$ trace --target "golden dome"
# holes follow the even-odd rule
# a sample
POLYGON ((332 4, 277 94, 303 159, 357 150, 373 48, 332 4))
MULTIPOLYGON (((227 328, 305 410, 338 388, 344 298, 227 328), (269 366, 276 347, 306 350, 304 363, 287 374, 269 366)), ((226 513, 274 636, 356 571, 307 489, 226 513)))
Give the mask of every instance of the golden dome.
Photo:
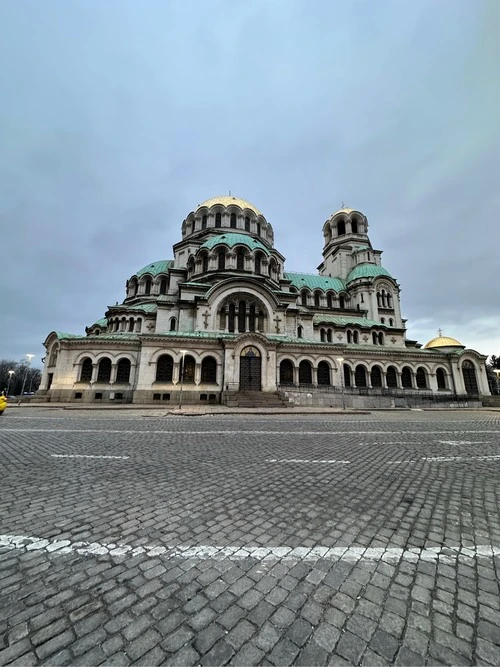
POLYGON ((424 349, 438 348, 443 347, 459 347, 464 348, 465 346, 455 339, 450 337, 439 336, 432 339, 424 345, 424 349))
POLYGON ((227 195, 225 196, 220 196, 209 199, 198 205, 198 208, 205 207, 209 208, 213 206, 218 204, 227 207, 231 205, 235 205, 240 207, 242 209, 246 208, 251 210, 257 215, 262 215, 262 213, 251 203, 243 199, 235 197, 231 195, 227 195))

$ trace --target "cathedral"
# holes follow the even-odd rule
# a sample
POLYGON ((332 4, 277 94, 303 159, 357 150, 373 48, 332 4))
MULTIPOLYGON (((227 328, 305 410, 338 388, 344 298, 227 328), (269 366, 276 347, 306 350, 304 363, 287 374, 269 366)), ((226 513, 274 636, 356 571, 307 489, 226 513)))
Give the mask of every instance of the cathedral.
POLYGON ((368 235, 368 219, 362 212, 347 208, 338 209, 323 225, 323 258, 316 273, 286 272, 284 256, 274 247, 274 229, 255 205, 230 195, 206 200, 182 221, 181 239, 173 247, 172 258, 153 261, 127 278, 124 302, 108 307, 103 317, 86 328, 86 336, 52 331, 45 340, 46 354, 42 382, 36 397, 44 401, 155 404, 175 406, 214 403, 230 406, 268 406, 399 407, 465 401, 471 406, 489 392, 485 368, 486 357, 441 334, 423 346, 406 338, 406 321, 401 315, 399 283, 381 263, 382 251, 373 248, 368 235))

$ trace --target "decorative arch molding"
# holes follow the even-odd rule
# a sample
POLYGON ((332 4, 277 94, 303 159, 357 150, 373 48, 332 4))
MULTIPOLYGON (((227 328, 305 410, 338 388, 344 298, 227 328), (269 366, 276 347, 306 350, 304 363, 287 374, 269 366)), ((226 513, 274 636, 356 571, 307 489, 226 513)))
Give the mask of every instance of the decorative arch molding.
POLYGON ((247 347, 256 347, 260 352, 262 359, 268 359, 270 349, 269 340, 264 336, 257 333, 245 333, 238 336, 234 342, 233 355, 236 357, 240 357, 243 350, 247 347))

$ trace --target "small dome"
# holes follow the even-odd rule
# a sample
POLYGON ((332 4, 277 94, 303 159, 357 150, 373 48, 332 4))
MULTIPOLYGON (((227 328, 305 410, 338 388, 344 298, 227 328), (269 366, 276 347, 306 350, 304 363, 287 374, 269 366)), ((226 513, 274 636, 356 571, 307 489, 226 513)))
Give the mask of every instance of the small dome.
POLYGON ((138 271, 135 275, 139 277, 144 274, 148 273, 153 276, 159 275, 161 273, 167 273, 171 267, 172 268, 174 264, 174 260, 158 260, 144 267, 138 271))
POLYGON ((447 347, 455 347, 464 348, 465 346, 455 339, 450 337, 439 336, 432 339, 424 345, 424 349, 440 348, 447 347))
POLYGON ((370 263, 361 263, 356 266, 347 276, 346 282, 349 283, 359 278, 368 278, 373 277, 386 276, 392 278, 391 274, 382 266, 370 263))
POLYGON ((220 196, 209 199, 198 205, 197 209, 203 207, 207 207, 209 208, 217 204, 226 207, 233 205, 239 206, 242 209, 249 209, 253 211, 256 215, 262 215, 258 208, 251 203, 243 199, 235 197, 231 195, 225 196, 220 196))

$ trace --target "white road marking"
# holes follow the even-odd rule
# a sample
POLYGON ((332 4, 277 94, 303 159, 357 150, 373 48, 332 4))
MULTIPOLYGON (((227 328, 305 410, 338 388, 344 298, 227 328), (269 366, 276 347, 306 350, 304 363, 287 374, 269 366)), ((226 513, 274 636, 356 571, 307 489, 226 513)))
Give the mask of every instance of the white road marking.
POLYGON ((483 442, 478 442, 459 440, 439 440, 438 442, 442 444, 448 444, 454 446, 465 445, 469 445, 488 444, 483 442))
POLYGON ((266 462, 275 463, 331 463, 348 464, 351 462, 347 460, 331 460, 309 459, 311 460, 305 459, 266 459, 266 462))
POLYGON ((231 546, 224 547, 203 545, 195 546, 172 546, 144 545, 136 547, 127 544, 74 542, 67 540, 51 540, 30 536, 6 534, 0 536, 0 547, 13 550, 20 549, 44 551, 59 556, 75 553, 83 555, 107 555, 115 557, 133 557, 144 553, 147 557, 188 558, 223 560, 227 559, 237 561, 250 557, 262 561, 276 561, 281 559, 295 561, 315 562, 321 559, 336 561, 341 560, 351 562, 380 560, 390 562, 408 561, 415 562, 421 560, 455 564, 457 560, 468 562, 477 559, 500 556, 500 548, 491 545, 435 547, 425 549, 415 548, 406 549, 398 548, 330 547, 324 546, 291 548, 286 546, 281 547, 231 546))
POLYGON ((500 459, 500 455, 485 455, 481 456, 446 456, 426 457, 422 457, 418 459, 404 460, 396 460, 386 462, 389 464, 416 463, 419 461, 440 462, 461 461, 484 460, 489 461, 498 460, 500 459))
MULTIPOLYGON (((453 432, 447 431, 342 431, 311 431, 289 430, 285 431, 263 430, 206 430, 136 430, 114 429, 64 429, 22 428, 2 428, 0 432, 49 432, 54 434, 59 433, 95 433, 145 434, 152 434, 175 435, 183 434, 220 435, 228 434, 232 435, 237 434, 254 435, 290 435, 291 433, 295 435, 334 435, 338 436, 351 435, 388 435, 415 434, 421 436, 440 434, 453 434, 453 432)), ((498 434, 498 430, 460 430, 459 433, 479 433, 498 434)))
POLYGON ((51 457, 60 458, 75 458, 98 459, 129 459, 129 456, 124 456, 102 455, 92 455, 70 454, 52 454, 51 457))

